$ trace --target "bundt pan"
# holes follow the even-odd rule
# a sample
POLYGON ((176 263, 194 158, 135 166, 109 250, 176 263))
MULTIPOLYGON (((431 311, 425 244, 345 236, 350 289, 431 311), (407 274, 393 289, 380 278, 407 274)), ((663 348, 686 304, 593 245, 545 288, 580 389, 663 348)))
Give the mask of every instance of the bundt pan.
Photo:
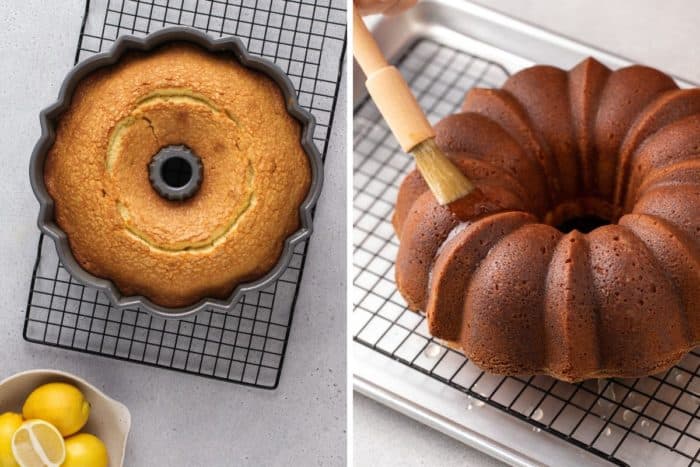
POLYGON ((296 92, 291 82, 284 72, 272 62, 250 55, 240 39, 233 37, 213 39, 195 29, 173 26, 143 37, 123 36, 118 39, 109 52, 92 56, 75 67, 64 80, 57 101, 40 113, 42 133, 32 153, 30 165, 30 179, 33 190, 40 204, 38 223, 40 230, 54 240, 60 261, 73 277, 82 284, 103 291, 115 307, 138 307, 161 317, 182 319, 207 309, 226 311, 233 309, 244 294, 265 289, 282 275, 289 263, 296 245, 309 237, 312 231, 312 210, 319 196, 322 185, 322 163, 320 154, 313 141, 315 121, 312 115, 298 104, 296 92), (124 295, 111 280, 97 277, 84 269, 77 260, 70 247, 67 234, 60 228, 55 218, 55 204, 48 191, 44 178, 44 168, 47 155, 55 141, 57 124, 70 105, 74 91, 81 80, 98 69, 116 64, 128 51, 152 51, 165 44, 182 42, 196 45, 210 52, 231 53, 243 67, 257 71, 272 79, 280 89, 285 99, 287 112, 300 123, 301 131, 301 146, 308 159, 310 178, 308 193, 299 208, 299 228, 285 239, 281 254, 275 266, 260 278, 239 284, 226 299, 214 298, 204 298, 189 306, 170 308, 157 304, 142 295, 124 295))

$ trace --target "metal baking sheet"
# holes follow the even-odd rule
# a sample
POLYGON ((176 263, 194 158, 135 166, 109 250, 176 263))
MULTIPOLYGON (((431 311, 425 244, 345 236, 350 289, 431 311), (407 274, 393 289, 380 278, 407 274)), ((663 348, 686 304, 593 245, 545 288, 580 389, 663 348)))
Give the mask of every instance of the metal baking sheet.
MULTIPOLYGON (((452 437, 514 465, 607 465, 611 462, 620 464, 687 465, 698 457, 694 445, 684 456, 635 434, 633 429, 616 433, 617 426, 605 424, 592 445, 600 450, 598 454, 581 448, 561 435, 555 436, 539 428, 531 411, 527 420, 519 419, 441 381, 423 360, 441 361, 446 351, 434 348, 422 324, 404 324, 409 331, 401 345, 406 347, 414 337, 417 354, 404 360, 394 352, 382 352, 358 342, 358 335, 365 333, 387 333, 386 329, 373 330, 368 328, 367 314, 356 309, 352 318, 353 334, 354 388, 358 391, 452 437), (610 456, 601 456, 607 442, 619 443, 610 456)), ((499 67, 507 75, 537 63, 546 63, 568 69, 587 56, 593 56, 613 69, 631 64, 627 59, 554 34, 471 3, 442 0, 425 0, 408 13, 398 17, 369 20, 384 55, 397 60, 424 48, 422 59, 429 60, 446 51, 462 51, 467 58, 467 67, 475 66, 474 56, 485 64, 478 73, 468 70, 464 73, 474 75, 471 84, 499 85, 499 67)), ((368 227, 361 225, 368 210, 384 210, 374 217, 389 216, 395 194, 394 187, 363 175, 361 183, 381 201, 381 207, 362 205, 362 200, 355 199, 356 240, 371 230, 384 245, 375 245, 373 265, 381 261, 384 268, 393 261, 391 229, 380 221, 368 227)), ((356 65, 354 70, 355 136, 355 146, 374 131, 372 112, 357 108, 365 99, 364 78, 356 65)), ((676 378, 684 379, 684 384, 675 388, 692 398, 696 390, 698 366, 696 355, 690 355, 680 367, 656 378, 659 387, 676 378)), ((387 269, 375 275, 385 303, 376 305, 378 310, 398 299, 387 269)), ((700 430, 696 423, 697 407, 689 421, 683 421, 693 443, 700 430)), ((612 390, 615 401, 615 383, 592 381, 593 395, 597 383, 602 392, 612 390)), ((426 110, 432 122, 445 115, 445 109, 438 106, 426 110)), ((359 266, 356 258, 355 283, 361 282, 369 266, 359 266)), ((446 68, 459 66, 459 53, 453 53, 446 68)), ((354 303, 368 298, 366 294, 356 289, 354 303)), ((693 85, 681 77, 674 76, 681 86, 693 85)), ((416 66, 406 65, 405 73, 411 73, 416 66)), ((675 411, 668 410, 664 424, 675 411)), ((644 426, 645 420, 637 416, 635 420, 644 426)), ((628 389, 623 397, 637 394, 628 389)), ((542 402, 533 401, 533 410, 542 402)), ((399 315, 410 320, 412 314, 399 315)), ((681 435, 674 446, 684 439, 681 435)))

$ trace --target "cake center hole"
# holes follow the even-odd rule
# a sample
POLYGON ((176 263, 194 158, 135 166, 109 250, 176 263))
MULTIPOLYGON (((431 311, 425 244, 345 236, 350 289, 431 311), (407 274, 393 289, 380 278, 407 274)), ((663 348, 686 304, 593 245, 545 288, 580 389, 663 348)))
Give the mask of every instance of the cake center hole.
POLYGON ((577 230, 583 233, 588 233, 599 227, 610 224, 610 221, 594 215, 583 215, 567 219, 555 226, 557 229, 564 233, 568 233, 574 230, 577 230))
POLYGON ((601 198, 587 196, 576 199, 572 199, 561 203, 554 207, 544 218, 544 222, 556 228, 563 233, 568 233, 574 230, 584 233, 589 233, 597 228, 617 222, 622 213, 619 207, 601 198))
POLYGON ((195 195, 201 184, 203 177, 203 167, 201 159, 186 146, 182 145, 171 145, 162 148, 152 159, 148 167, 149 178, 152 186, 159 195, 171 201, 183 201, 195 195))
POLYGON ((181 157, 171 157, 164 162, 161 169, 161 175, 165 183, 170 187, 179 188, 186 185, 191 180, 193 172, 192 167, 188 161, 181 157))

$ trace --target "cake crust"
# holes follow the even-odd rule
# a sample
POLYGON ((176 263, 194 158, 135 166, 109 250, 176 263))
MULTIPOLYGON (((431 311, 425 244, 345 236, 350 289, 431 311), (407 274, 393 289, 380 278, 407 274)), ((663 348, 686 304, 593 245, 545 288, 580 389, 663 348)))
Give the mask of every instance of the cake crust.
POLYGON ((226 298, 238 284, 264 276, 278 261, 285 239, 299 228, 299 207, 308 193, 311 177, 309 161, 301 145, 301 125, 287 113, 284 95, 269 77, 241 66, 231 55, 210 53, 190 44, 179 43, 162 46, 151 52, 129 52, 115 65, 92 73, 77 85, 71 104, 58 123, 55 142, 47 155, 44 172, 45 185, 55 204, 56 223, 66 232, 73 253, 80 266, 96 276, 112 280, 124 295, 144 295, 158 305, 169 307, 189 306, 203 298, 226 298), (203 181, 195 196, 184 201, 169 201, 159 196, 149 182, 148 163, 163 146, 186 145, 202 160, 203 181))
POLYGON ((473 89, 467 94, 461 112, 436 123, 436 143, 477 186, 484 208, 464 219, 452 206, 440 207, 417 172, 410 173, 400 187, 393 222, 400 241, 396 265, 397 286, 411 310, 425 310, 430 334, 458 349, 485 371, 511 375, 545 374, 567 381, 606 377, 639 377, 667 369, 700 343, 700 96, 697 89, 680 90, 669 76, 649 67, 634 66, 614 71, 589 58, 569 71, 547 66, 532 67, 513 75, 499 90, 473 89), (610 222, 589 232, 561 231, 556 227, 579 216, 594 216, 610 222))

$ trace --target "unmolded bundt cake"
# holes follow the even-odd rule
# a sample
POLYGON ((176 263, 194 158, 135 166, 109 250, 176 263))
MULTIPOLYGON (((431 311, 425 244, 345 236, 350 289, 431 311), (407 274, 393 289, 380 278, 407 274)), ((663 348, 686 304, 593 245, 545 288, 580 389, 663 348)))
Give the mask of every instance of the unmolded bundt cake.
POLYGON ((535 66, 513 75, 501 89, 471 89, 459 114, 448 116, 436 125, 437 143, 476 185, 481 196, 469 196, 450 205, 440 207, 416 170, 402 182, 392 223, 401 241, 396 262, 397 286, 412 310, 425 310, 431 334, 461 348, 474 363, 487 371, 512 375, 547 374, 568 382, 601 377, 638 377, 667 369, 700 342, 700 89, 680 89, 668 75, 640 65, 613 71, 589 58, 568 72, 551 66, 535 66), (595 216, 608 222, 586 234, 577 230, 562 232, 556 227, 584 216, 595 216))
POLYGON ((192 44, 174 43, 149 52, 128 52, 116 65, 93 72, 79 82, 70 105, 59 121, 55 141, 47 155, 43 178, 55 205, 56 222, 67 234, 72 252, 82 267, 96 276, 111 279, 124 295, 142 295, 165 307, 187 306, 203 298, 226 298, 239 283, 259 278, 272 269, 280 257, 285 239, 299 228, 299 207, 309 191, 311 174, 309 160, 301 145, 301 126, 287 111, 284 95, 271 78, 240 65, 230 54, 214 54, 192 44), (200 159, 202 170, 201 185, 193 197, 180 202, 160 196, 149 179, 149 165, 162 148, 186 147, 200 159))

